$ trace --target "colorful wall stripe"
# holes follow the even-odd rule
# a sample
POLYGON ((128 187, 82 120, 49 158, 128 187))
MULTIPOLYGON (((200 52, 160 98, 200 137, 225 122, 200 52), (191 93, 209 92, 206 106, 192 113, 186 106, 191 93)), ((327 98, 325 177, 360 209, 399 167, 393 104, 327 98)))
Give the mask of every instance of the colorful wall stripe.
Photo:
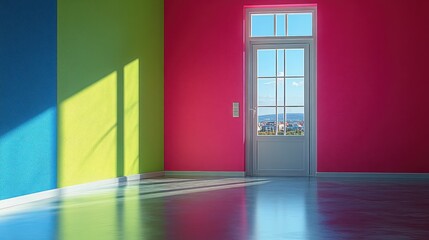
POLYGON ((164 60, 163 1, 154 0, 144 1, 135 0, 115 1, 61 1, 49 0, 42 3, 25 0, 7 1, 0 3, 0 181, 0 200, 50 189, 140 173, 163 170, 164 139, 163 122, 163 92, 164 60))
POLYGON ((243 5, 242 1, 233 1, 227 0, 209 1, 187 0, 183 1, 165 0, 165 9, 165 171, 244 171, 245 165, 244 119, 243 78, 243 5), (232 102, 240 102, 240 118, 232 118, 232 102))
POLYGON ((79 1, 60 1, 58 7, 58 137, 58 155, 59 183, 60 187, 144 172, 163 170, 163 10, 163 1, 141 1, 137 0, 92 2, 83 0, 79 1))
POLYGON ((0 200, 55 188, 57 184, 56 139, 57 124, 56 115, 56 39, 57 35, 56 26, 56 0, 41 1, 21 0, 6 0, 0 2, 0 200))

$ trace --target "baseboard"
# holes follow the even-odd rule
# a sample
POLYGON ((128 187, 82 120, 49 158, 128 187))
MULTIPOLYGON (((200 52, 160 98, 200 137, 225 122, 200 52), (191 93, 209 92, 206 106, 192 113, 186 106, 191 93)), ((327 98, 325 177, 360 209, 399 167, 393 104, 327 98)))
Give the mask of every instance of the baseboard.
POLYGON ((393 178, 406 179, 404 178, 411 179, 429 179, 429 173, 383 173, 361 172, 317 172, 315 177, 346 177, 367 178, 393 178))
POLYGON ((243 177, 245 176, 245 172, 241 172, 223 171, 165 171, 165 176, 169 176, 172 177, 177 176, 177 177, 181 176, 198 177, 243 177))
POLYGON ((161 177, 165 176, 165 172, 164 171, 161 171, 157 172, 151 172, 139 174, 141 175, 141 178, 140 179, 152 178, 161 177))
POLYGON ((151 172, 133 175, 103 180, 71 186, 49 190, 21 196, 7 199, 3 200, 0 200, 0 210, 28 203, 51 198, 61 197, 78 193, 85 191, 99 189, 104 187, 115 186, 128 182, 137 181, 143 179, 159 177, 164 176, 164 171, 158 172, 151 172))
POLYGON ((0 211, 8 208, 13 207, 24 204, 41 200, 58 197, 59 193, 58 189, 52 189, 54 190, 49 190, 21 196, 17 197, 15 197, 3 200, 0 200, 0 211))

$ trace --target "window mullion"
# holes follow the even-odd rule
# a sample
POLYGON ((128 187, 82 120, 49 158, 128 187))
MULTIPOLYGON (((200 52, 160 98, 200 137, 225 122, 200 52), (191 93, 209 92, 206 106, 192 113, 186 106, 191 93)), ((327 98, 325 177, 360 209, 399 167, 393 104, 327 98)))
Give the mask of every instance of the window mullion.
POLYGON ((285 36, 288 36, 288 31, 287 33, 288 29, 287 27, 288 25, 288 14, 285 14, 285 36))
POLYGON ((284 97, 283 101, 284 105, 284 133, 282 134, 286 135, 286 84, 287 86, 286 77, 286 50, 285 48, 283 52, 284 72, 283 76, 284 78, 284 97))
POLYGON ((277 30, 276 32, 277 29, 277 25, 276 27, 277 23, 277 14, 274 14, 274 36, 277 36, 277 30))
POLYGON ((278 119, 278 101, 277 103, 278 95, 278 83, 277 79, 278 71, 278 49, 276 49, 275 54, 275 84, 275 107, 276 105, 275 109, 276 113, 275 117, 276 129, 276 135, 278 135, 278 130, 279 126, 278 119))

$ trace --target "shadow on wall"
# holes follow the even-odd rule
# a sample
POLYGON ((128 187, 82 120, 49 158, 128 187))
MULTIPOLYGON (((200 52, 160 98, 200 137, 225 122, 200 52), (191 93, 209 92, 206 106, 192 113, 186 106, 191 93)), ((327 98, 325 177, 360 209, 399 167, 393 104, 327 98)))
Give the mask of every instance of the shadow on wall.
POLYGON ((58 155, 59 185, 61 187, 99 180, 135 174, 139 174, 139 59, 135 59, 123 68, 109 74, 73 95, 59 103, 58 125, 59 129, 58 155))
MULTIPOLYGON (((59 151, 58 155, 59 185, 64 186, 139 173, 139 60, 137 59, 128 64, 120 71, 113 72, 60 103, 58 111, 59 151), (121 73, 119 78, 117 72, 121 73)), ((56 119, 57 115, 55 107, 51 107, 35 117, 12 130, 0 136, 0 157, 1 169, 0 180, 1 186, 0 199, 12 197, 48 189, 56 187, 56 154, 56 119)))

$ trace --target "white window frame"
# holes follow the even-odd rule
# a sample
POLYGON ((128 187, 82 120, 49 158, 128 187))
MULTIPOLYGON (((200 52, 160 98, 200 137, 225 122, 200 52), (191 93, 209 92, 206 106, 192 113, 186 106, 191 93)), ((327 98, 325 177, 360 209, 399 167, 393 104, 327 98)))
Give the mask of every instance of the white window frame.
MULTIPOLYGON (((310 114, 309 157, 309 176, 316 176, 317 172, 317 73, 317 6, 307 6, 303 7, 293 6, 289 7, 285 6, 284 7, 266 8, 246 8, 245 28, 246 60, 245 69, 245 75, 246 118, 246 133, 245 137, 246 143, 246 174, 251 175, 253 171, 253 164, 252 160, 253 152, 253 142, 252 129, 247 126, 252 126, 253 115, 252 104, 248 99, 251 99, 249 95, 252 91, 251 82, 252 70, 251 66, 252 62, 251 56, 252 46, 260 44, 308 44, 310 48, 309 52, 310 56, 310 103, 309 110, 310 114), (312 13, 312 36, 280 36, 258 37, 251 37, 251 14, 281 14, 283 13, 312 13)), ((285 26, 287 32, 287 18, 286 16, 285 26)), ((274 36, 276 30, 274 24, 274 36)), ((273 21, 276 21, 275 16, 273 21)))

